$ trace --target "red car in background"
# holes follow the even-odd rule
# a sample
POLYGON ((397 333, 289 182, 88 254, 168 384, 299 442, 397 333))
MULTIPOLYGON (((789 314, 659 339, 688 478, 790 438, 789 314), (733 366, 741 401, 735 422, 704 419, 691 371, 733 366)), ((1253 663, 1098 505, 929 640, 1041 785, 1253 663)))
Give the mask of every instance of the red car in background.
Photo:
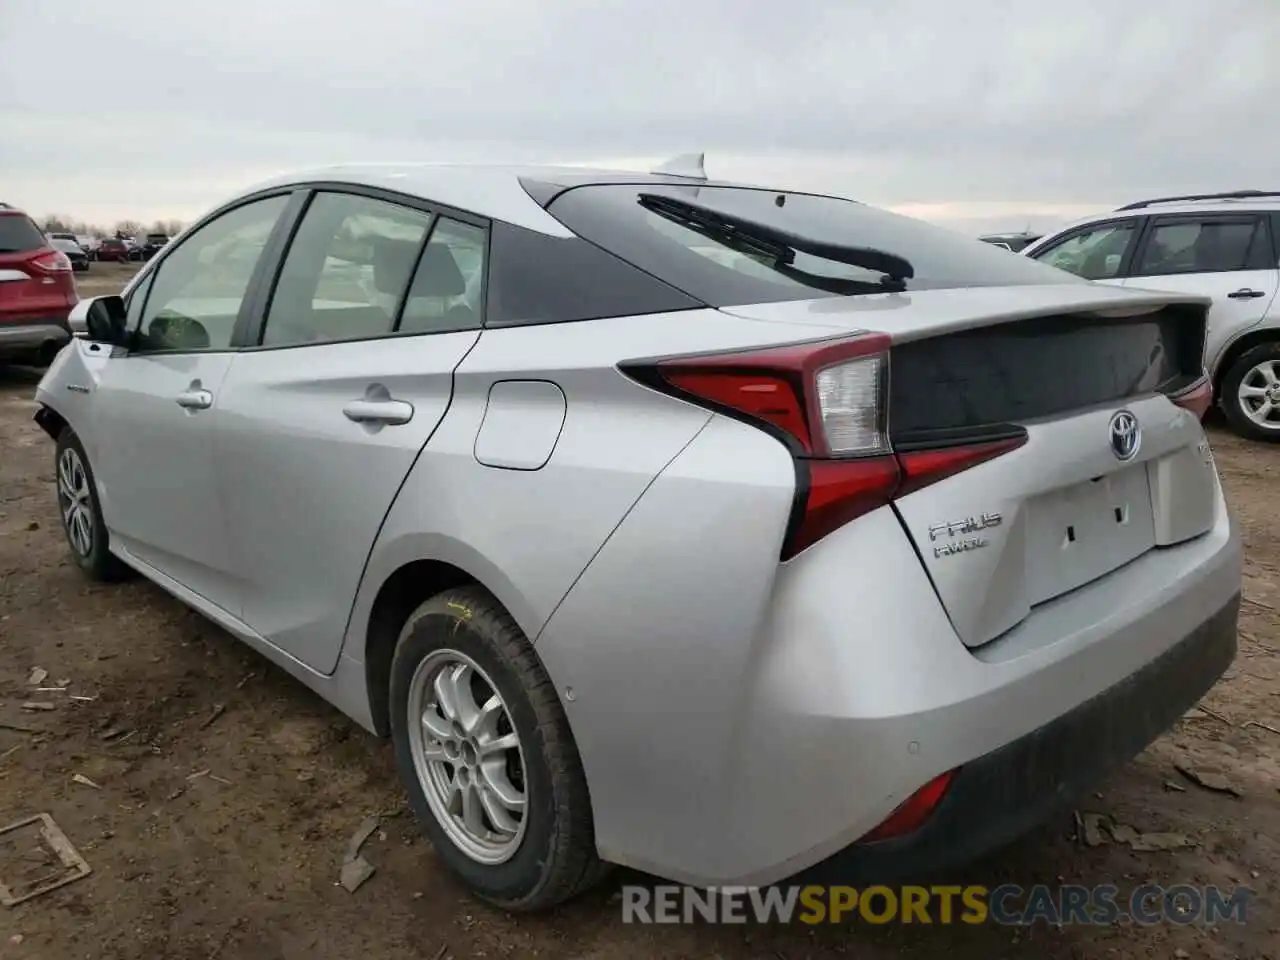
POLYGON ((47 364, 71 338, 68 315, 79 299, 72 273, 72 264, 66 255, 50 246, 44 234, 24 212, 0 202, 0 362, 10 361, 47 364))
POLYGON ((101 262, 111 261, 124 262, 129 261, 129 246, 124 240, 117 238, 104 238, 96 251, 96 259, 101 262))

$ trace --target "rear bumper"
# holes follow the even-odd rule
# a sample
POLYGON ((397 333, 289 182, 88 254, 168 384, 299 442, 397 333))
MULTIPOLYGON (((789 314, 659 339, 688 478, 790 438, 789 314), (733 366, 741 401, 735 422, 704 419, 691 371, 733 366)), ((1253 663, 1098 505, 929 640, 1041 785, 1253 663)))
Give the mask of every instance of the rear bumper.
POLYGON ((1220 677, 1234 651, 1242 562, 1241 543, 1219 491, 1214 528, 1197 540, 1151 552, 1097 581, 1041 606, 1008 634, 976 650, 965 649, 940 610, 931 611, 933 596, 905 561, 878 585, 916 609, 901 611, 870 595, 850 600, 845 552, 863 548, 840 530, 823 570, 796 570, 795 582, 782 584, 773 616, 779 647, 761 678, 735 791, 734 836, 755 836, 757 863, 740 863, 731 883, 770 883, 841 853, 835 873, 891 876, 943 868, 989 851, 1035 825, 1076 790, 1133 756, 1166 729, 1220 677), (925 783, 959 767, 944 803, 955 808, 912 838, 850 848, 925 783), (838 635, 843 623, 875 623, 873 634, 851 641, 838 635), (1184 659, 1204 674, 1182 676, 1184 659), (825 606, 830 613, 818 619, 811 611, 825 606))
POLYGON ((7 321, 0 324, 0 357, 9 358, 28 355, 62 347, 72 338, 66 316, 33 320, 7 321))
POLYGON ((854 844, 808 871, 806 879, 828 883, 888 883, 923 878, 968 862, 1019 837, 1076 798, 1113 769, 1129 761, 1168 729, 1213 686, 1234 659, 1237 647, 1237 621, 1240 599, 1238 594, 1172 648, 1135 673, 1067 713, 1024 736, 963 766, 929 820, 910 836, 862 845, 854 844))

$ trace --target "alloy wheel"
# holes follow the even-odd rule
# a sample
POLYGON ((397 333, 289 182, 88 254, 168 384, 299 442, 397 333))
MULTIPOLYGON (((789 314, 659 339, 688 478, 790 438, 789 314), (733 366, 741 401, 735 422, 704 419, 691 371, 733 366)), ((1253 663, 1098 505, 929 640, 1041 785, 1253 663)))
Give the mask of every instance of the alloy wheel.
POLYGON ((59 456, 57 481, 58 495, 64 527, 72 547, 80 557, 89 557, 93 549, 94 514, 87 472, 79 454, 73 447, 66 447, 59 456))
POLYGON ((1240 409, 1253 423, 1266 430, 1280 430, 1280 372, 1277 368, 1278 360, 1265 360, 1252 367, 1242 378, 1237 392, 1240 409))
POLYGON ((410 682, 408 701, 408 735, 415 768, 432 814, 458 849, 478 863, 492 866, 506 862, 516 853, 524 836, 527 820, 526 771, 522 746, 507 705, 491 679, 472 658, 454 649, 433 650, 418 666, 410 682))

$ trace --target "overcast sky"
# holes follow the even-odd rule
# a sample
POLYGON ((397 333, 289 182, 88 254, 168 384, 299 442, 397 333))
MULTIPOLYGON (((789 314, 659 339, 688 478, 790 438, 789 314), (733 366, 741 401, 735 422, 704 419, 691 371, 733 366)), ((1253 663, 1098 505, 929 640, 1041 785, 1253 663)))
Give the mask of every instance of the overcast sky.
POLYGON ((667 154, 704 150, 710 175, 846 194, 969 231, 1050 225, 1145 195, 1249 187, 1280 189, 1280 0, 892 0, 633 0, 627 4, 585 0, 133 0, 106 3, 0 0, 0 198, 38 215, 60 213, 100 222, 122 218, 193 217, 240 187, 286 168, 355 160, 452 160, 594 162, 646 167, 667 154))

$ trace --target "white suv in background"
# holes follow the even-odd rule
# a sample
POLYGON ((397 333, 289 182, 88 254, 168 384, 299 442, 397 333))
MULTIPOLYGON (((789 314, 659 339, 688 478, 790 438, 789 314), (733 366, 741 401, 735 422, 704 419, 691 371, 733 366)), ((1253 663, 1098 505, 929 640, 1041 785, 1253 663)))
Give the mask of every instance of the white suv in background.
POLYGON ((1134 202, 1111 212, 1082 220, 1046 236, 1024 249, 1022 254, 1088 279, 1119 286, 1201 294, 1212 297, 1205 348, 1205 365, 1212 378, 1214 394, 1234 431, 1248 438, 1280 443, 1280 304, 1276 296, 1280 281, 1280 192, 1249 190, 1224 193, 1164 198, 1134 202))

